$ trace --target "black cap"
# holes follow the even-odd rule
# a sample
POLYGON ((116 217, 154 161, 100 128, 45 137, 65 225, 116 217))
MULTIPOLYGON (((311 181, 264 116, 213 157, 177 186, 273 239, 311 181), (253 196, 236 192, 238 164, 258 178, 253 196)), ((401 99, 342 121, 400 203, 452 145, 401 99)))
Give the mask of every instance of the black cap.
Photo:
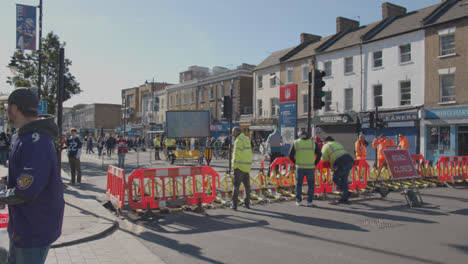
POLYGON ((14 104, 18 106, 20 108, 26 111, 33 111, 37 112, 38 110, 39 104, 39 100, 37 95, 36 92, 31 89, 25 88, 18 88, 11 93, 8 99, 8 104, 10 105, 14 104))

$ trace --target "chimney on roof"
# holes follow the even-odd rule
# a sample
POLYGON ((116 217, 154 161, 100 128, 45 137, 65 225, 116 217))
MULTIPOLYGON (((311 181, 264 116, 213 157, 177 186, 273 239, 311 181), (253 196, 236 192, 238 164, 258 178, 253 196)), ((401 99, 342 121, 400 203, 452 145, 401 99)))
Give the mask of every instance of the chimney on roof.
POLYGON ((383 20, 389 17, 402 15, 405 14, 406 14, 406 8, 400 6, 387 2, 386 2, 382 4, 382 18, 383 20))
POLYGON ((305 33, 301 33, 300 37, 301 39, 301 43, 307 42, 311 41, 309 42, 315 42, 320 40, 321 38, 321 36, 305 33))
POLYGON ((342 17, 337 17, 336 20, 336 32, 338 33, 346 30, 359 28, 359 23, 358 21, 342 17))

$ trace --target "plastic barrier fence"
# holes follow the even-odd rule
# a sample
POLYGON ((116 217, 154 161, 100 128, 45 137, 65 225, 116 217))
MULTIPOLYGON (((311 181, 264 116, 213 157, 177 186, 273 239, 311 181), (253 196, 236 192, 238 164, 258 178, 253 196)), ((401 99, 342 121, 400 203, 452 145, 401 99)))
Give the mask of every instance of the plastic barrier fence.
POLYGON ((358 190, 366 188, 370 171, 370 167, 366 161, 364 160, 358 159, 357 161, 356 159, 352 170, 352 182, 349 186, 349 190, 358 190))
POLYGON ((447 181, 464 180, 468 179, 468 156, 451 156, 447 157, 441 157, 437 164, 437 168, 439 180, 445 182, 447 181))
POLYGON ((422 175, 422 171, 424 166, 424 156, 421 154, 412 154, 410 155, 414 163, 414 165, 418 173, 418 175, 422 175))
POLYGON ((267 175, 267 179, 264 182, 266 185, 268 180, 273 183, 277 187, 281 186, 284 187, 290 186, 295 186, 295 178, 294 163, 287 157, 279 157, 281 158, 276 158, 270 166, 270 175, 267 175), (277 173, 276 171, 277 168, 277 173))
POLYGON ((218 174, 215 170, 208 166, 201 167, 184 167, 172 168, 150 169, 138 169, 132 172, 128 179, 129 185, 129 206, 135 210, 140 209, 156 209, 164 207, 187 205, 195 205, 203 203, 212 203, 216 197, 216 184, 219 178, 218 174))
POLYGON ((6 204, 4 208, 0 210, 0 229, 3 229, 8 227, 9 217, 8 208, 6 204))
POLYGON ((125 198, 125 171, 117 167, 109 165, 108 167, 107 182, 106 195, 108 200, 118 209, 123 209, 125 198))
MULTIPOLYGON (((337 192, 337 186, 333 181, 331 172, 330 168, 331 168, 330 162, 326 162, 320 161, 316 168, 316 183, 318 178, 320 183, 320 187, 316 184, 315 189, 316 193, 328 193, 337 192)), ((364 189, 367 185, 369 175, 370 171, 370 167, 365 160, 355 160, 353 167, 351 171, 351 182, 349 185, 349 190, 359 190, 364 189)), ((349 175, 348 180, 349 182, 349 175)))

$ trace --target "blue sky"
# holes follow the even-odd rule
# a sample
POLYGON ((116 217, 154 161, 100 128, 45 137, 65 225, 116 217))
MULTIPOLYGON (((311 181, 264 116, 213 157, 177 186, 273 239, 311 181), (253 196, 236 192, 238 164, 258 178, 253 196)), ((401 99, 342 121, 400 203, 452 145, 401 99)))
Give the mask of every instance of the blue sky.
MULTIPOLYGON (((360 21, 362 25, 381 20, 381 8, 382 0, 329 0, 325 1, 309 0, 239 0, 235 1, 221 0, 132 0, 44 0, 43 36, 53 30, 66 44, 65 56, 73 61, 71 71, 81 84, 82 93, 66 102, 65 106, 72 106, 78 103, 120 103, 120 90, 142 84, 147 80, 152 80, 173 83, 178 83, 178 73, 193 65, 210 67, 219 66, 233 68, 242 63, 258 64, 272 52, 297 45, 302 32, 325 36, 336 33, 335 20, 338 15, 360 21)), ((38 5, 39 0, 0 0, 0 65, 7 65, 15 48, 15 4, 38 5)), ((392 0, 388 2, 406 7, 409 12, 441 2, 439 0, 392 0)), ((0 92, 8 92, 14 89, 6 84, 6 78, 11 75, 8 68, 0 66, 0 92)))

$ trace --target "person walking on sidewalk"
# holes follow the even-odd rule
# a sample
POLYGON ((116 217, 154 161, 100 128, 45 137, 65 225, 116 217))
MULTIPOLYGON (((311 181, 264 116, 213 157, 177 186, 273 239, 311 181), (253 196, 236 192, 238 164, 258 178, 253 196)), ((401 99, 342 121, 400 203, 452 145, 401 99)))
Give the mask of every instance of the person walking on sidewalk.
POLYGON ((115 143, 115 139, 114 139, 111 134, 111 136, 106 140, 106 147, 107 155, 110 159, 112 153, 112 149, 113 149, 115 143))
POLYGON ((343 203, 347 203, 349 196, 348 175, 354 165, 354 160, 352 156, 348 153, 340 143, 337 142, 330 136, 325 139, 325 144, 322 149, 322 154, 321 161, 329 161, 331 165, 334 169, 333 182, 335 183, 342 193, 342 195, 338 202, 343 203))
POLYGON ((91 136, 89 136, 87 142, 87 153, 90 154, 92 153, 95 154, 93 148, 93 137, 91 136))
POLYGON ((307 198, 307 206, 311 207, 313 205, 315 178, 314 174, 316 166, 320 160, 321 154, 320 150, 314 140, 309 137, 308 136, 306 131, 302 131, 298 140, 295 140, 293 145, 291 148, 289 156, 291 160, 295 165, 296 169, 296 205, 301 205, 302 199, 302 188, 304 177, 305 176, 307 180, 308 185, 307 198))
POLYGON ((248 209, 250 209, 250 172, 252 164, 252 150, 251 146, 250 139, 242 133, 240 127, 234 127, 232 131, 232 136, 236 139, 234 143, 234 148, 232 157, 232 161, 234 172, 234 189, 232 199, 233 203, 232 208, 233 210, 237 210, 238 199, 240 184, 243 183, 245 191, 245 197, 244 206, 248 209))
POLYGON ((4 132, 3 131, 0 135, 0 164, 4 165, 6 168, 7 164, 8 156, 9 151, 10 143, 8 138, 4 132))
POLYGON ((124 169, 125 165, 125 156, 127 152, 127 142, 123 137, 123 135, 119 135, 119 139, 117 140, 116 144, 118 151, 118 167, 124 169))
POLYGON ((18 130, 18 137, 10 154, 9 173, 7 180, 3 179, 3 183, 7 183, 7 190, 0 192, 0 204, 8 204, 9 216, 8 230, 10 242, 10 247, 8 255, 8 263, 12 264, 17 263, 40 264, 45 263, 51 244, 61 236, 65 203, 63 195, 63 186, 58 165, 57 155, 54 145, 54 140, 57 136, 58 127, 54 122, 52 116, 39 119, 37 110, 39 102, 36 93, 30 89, 20 88, 13 91, 8 98, 8 116, 18 130))
POLYGON ((98 153, 98 157, 101 158, 102 153, 104 146, 104 141, 101 135, 98 139, 97 144, 98 153))
POLYGON ((75 186, 75 183, 79 185, 81 184, 81 167, 80 158, 82 150, 82 142, 80 138, 77 133, 77 129, 73 127, 70 131, 71 133, 71 137, 68 142, 68 155, 71 173, 71 184, 75 186))

